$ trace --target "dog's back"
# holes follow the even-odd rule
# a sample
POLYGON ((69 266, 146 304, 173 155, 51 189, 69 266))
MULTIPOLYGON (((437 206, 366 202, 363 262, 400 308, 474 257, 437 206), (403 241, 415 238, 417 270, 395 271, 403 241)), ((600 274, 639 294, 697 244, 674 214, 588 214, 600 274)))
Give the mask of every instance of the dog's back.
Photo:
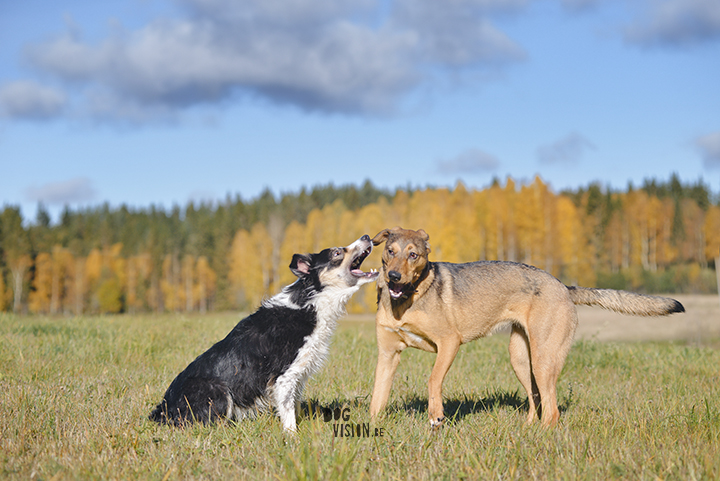
POLYGON ((640 316, 662 316, 674 313, 685 312, 682 304, 674 299, 657 296, 652 296, 619 290, 566 286, 553 276, 541 269, 529 265, 507 261, 479 261, 460 264, 441 262, 430 263, 435 271, 439 290, 452 289, 451 295, 444 295, 442 299, 467 304, 479 303, 485 306, 496 304, 504 305, 514 297, 522 299, 529 295, 537 299, 550 296, 550 301, 555 302, 568 295, 571 301, 577 305, 595 306, 625 314, 640 316))

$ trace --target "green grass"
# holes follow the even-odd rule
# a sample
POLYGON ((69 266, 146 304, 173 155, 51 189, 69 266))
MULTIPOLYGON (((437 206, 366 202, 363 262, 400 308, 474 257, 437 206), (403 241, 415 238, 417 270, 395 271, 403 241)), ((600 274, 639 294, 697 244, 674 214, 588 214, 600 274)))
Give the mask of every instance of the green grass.
POLYGON ((499 335, 463 346, 446 380, 444 390, 447 425, 436 433, 428 427, 426 383, 435 355, 413 350, 405 351, 396 377, 387 415, 369 428, 383 430, 383 437, 334 437, 333 422, 325 423, 321 415, 309 416, 319 408, 348 408, 349 423, 367 423, 375 360, 374 325, 362 322, 343 322, 335 337, 328 365, 307 385, 305 410, 296 437, 283 434, 278 418, 264 414, 257 420, 181 430, 154 425, 145 418, 175 375, 201 352, 226 334, 239 317, 227 314, 188 317, 180 315, 61 318, 0 316, 0 478, 39 479, 401 479, 720 479, 720 350, 669 343, 577 343, 572 350, 558 386, 562 415, 557 429, 523 425, 528 405, 509 365, 506 335, 499 335))

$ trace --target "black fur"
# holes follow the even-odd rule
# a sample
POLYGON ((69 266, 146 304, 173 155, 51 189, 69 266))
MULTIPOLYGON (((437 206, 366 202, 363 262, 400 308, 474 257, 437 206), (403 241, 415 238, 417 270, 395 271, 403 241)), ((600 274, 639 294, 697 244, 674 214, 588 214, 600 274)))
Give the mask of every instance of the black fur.
POLYGON ((228 396, 240 408, 252 408, 256 400, 262 396, 269 385, 289 367, 303 343, 305 337, 312 333, 316 323, 316 317, 312 308, 300 309, 273 307, 261 307, 258 311, 243 320, 224 338, 196 359, 176 377, 167 390, 162 401, 150 415, 150 419, 162 423, 182 425, 188 422, 214 422, 219 417, 226 417, 228 410, 228 396))

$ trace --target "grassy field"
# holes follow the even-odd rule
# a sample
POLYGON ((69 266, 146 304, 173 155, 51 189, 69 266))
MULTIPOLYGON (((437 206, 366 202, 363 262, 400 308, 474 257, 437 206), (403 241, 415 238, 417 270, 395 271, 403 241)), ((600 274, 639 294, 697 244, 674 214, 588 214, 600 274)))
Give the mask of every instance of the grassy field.
POLYGON ((388 415, 365 431, 375 362, 374 326, 367 322, 343 322, 336 335, 328 364, 307 386, 305 411, 296 437, 284 435, 277 417, 265 415, 254 421, 178 430, 154 425, 145 419, 174 376, 192 359, 229 331, 239 317, 225 313, 192 318, 180 315, 61 318, 0 316, 0 479, 398 479, 720 479, 720 349, 680 343, 605 343, 580 340, 572 349, 558 386, 562 414, 558 428, 551 430, 525 425, 526 399, 509 365, 506 335, 497 335, 463 347, 446 380, 444 394, 448 424, 436 433, 428 430, 426 382, 435 355, 413 350, 405 351, 395 382, 388 415), (336 436, 337 426, 316 414, 319 408, 343 408, 347 425, 360 426, 360 437, 336 436))

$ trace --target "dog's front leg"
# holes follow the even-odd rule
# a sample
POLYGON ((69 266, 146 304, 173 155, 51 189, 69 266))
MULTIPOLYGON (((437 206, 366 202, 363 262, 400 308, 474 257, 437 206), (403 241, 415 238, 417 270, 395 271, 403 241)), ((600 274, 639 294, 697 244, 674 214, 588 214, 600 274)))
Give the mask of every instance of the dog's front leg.
POLYGON ((297 402, 299 397, 298 390, 300 382, 293 376, 282 375, 277 381, 275 385, 273 395, 274 399, 274 403, 277 413, 281 420, 285 431, 293 433, 297 431, 297 402))
POLYGON ((385 408, 389 397, 393 379, 399 363, 402 350, 406 347, 397 334, 387 331, 383 326, 377 326, 378 358, 376 368, 374 385, 370 408, 371 419, 375 419, 380 412, 385 408))
POLYGON ((444 420, 444 414, 442 398, 442 384, 447 373, 458 351, 460 344, 459 340, 451 339, 447 339, 446 341, 437 345, 438 349, 435 363, 431 373, 428 385, 429 390, 428 411, 430 419, 430 424, 433 429, 440 426, 444 420))

